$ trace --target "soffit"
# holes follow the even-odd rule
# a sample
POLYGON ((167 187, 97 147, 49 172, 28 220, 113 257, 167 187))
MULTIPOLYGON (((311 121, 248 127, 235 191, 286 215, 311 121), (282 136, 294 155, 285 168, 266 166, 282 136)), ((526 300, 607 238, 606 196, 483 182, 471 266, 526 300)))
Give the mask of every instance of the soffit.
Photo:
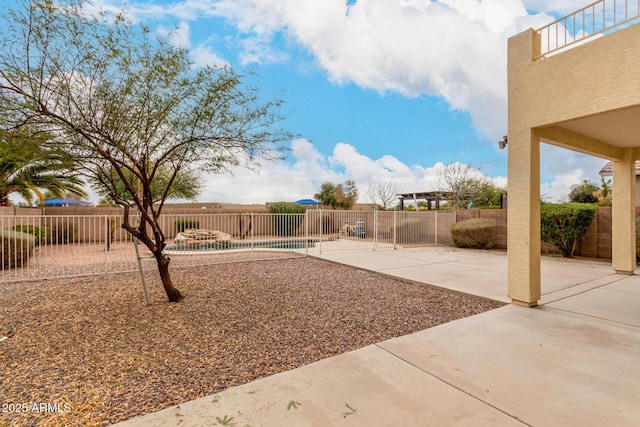
POLYGON ((640 146, 640 105, 629 108, 603 113, 559 123, 558 122, 557 126, 609 144, 618 147, 626 148, 640 146))

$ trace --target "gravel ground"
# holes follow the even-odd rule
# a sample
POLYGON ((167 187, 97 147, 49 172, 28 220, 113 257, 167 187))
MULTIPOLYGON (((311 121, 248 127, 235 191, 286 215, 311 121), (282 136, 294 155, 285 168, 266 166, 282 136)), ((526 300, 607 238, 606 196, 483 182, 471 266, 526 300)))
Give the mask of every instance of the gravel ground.
POLYGON ((168 303, 158 279, 148 278, 152 305, 145 306, 139 274, 125 274, 0 284, 0 329, 15 325, 16 336, 0 344, 0 426, 55 425, 102 426, 157 410, 368 345, 495 308, 501 304, 403 281, 317 259, 304 258, 224 264, 171 270, 173 281, 187 298, 178 304, 168 303))

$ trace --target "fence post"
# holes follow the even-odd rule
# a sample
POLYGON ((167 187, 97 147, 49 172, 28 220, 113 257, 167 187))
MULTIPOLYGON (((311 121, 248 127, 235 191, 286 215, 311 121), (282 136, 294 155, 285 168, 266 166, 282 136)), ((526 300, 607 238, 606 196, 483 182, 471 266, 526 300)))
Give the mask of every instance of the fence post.
POLYGON ((435 222, 434 220, 435 226, 435 245, 438 245, 438 235, 439 231, 438 224, 438 211, 436 211, 435 214, 435 222))
POLYGON ((309 216, 307 210, 305 210, 304 218, 304 222, 305 234, 304 232, 305 238, 305 254, 308 255, 309 253, 309 216))
POLYGON ((394 210, 393 213, 394 213, 393 218, 393 248, 396 249, 397 249, 396 245, 397 241, 396 242, 397 223, 397 210, 394 210))
POLYGON ((108 253, 110 249, 110 221, 108 215, 104 215, 105 223, 105 270, 106 272, 108 261, 108 253))
POLYGON ((322 254, 322 246, 323 240, 322 238, 323 234, 323 230, 322 217, 323 209, 320 210, 319 219, 319 254, 322 254))
POLYGON ((378 209, 374 210, 374 239, 373 250, 375 251, 377 247, 377 243, 378 223, 378 209))

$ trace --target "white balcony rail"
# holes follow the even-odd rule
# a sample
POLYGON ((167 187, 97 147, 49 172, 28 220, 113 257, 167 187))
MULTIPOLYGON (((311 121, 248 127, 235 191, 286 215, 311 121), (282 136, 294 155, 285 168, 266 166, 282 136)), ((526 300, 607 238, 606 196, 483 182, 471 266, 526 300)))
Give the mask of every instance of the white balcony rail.
MULTIPOLYGON (((372 250, 434 244, 452 244, 449 228, 455 221, 456 213, 434 211, 418 212, 338 211, 310 210, 305 214, 265 214, 253 213, 231 214, 163 214, 159 220, 166 239, 165 255, 170 256, 172 268, 233 262, 296 257, 335 251, 362 249, 372 250), (219 232, 214 235, 208 231, 219 232)), ((8 282, 138 271, 138 258, 131 236, 121 228, 123 217, 118 215, 56 216, 26 215, 0 216, 0 282, 8 282)), ((156 269, 155 261, 145 246, 139 245, 142 268, 151 271, 156 269)), ((130 222, 137 223, 135 216, 130 222)))
POLYGON ((600 0, 562 18, 537 30, 541 43, 541 52, 535 59, 547 56, 569 47, 586 41, 596 36, 618 30, 633 23, 640 22, 640 0, 600 0))

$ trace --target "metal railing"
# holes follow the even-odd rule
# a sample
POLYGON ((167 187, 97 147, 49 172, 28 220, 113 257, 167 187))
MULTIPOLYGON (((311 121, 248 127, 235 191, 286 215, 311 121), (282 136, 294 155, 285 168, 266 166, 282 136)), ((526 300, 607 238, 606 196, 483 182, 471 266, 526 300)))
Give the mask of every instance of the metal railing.
POLYGON ((562 18, 537 30, 541 43, 541 52, 535 59, 547 56, 598 35, 614 31, 636 22, 640 22, 640 0, 600 0, 562 18))
MULTIPOLYGON (((243 261, 297 257, 332 251, 393 249, 399 247, 438 244, 452 244, 449 230, 456 217, 455 212, 359 211, 338 211, 310 210, 303 214, 262 214, 252 213, 230 214, 163 214, 159 220, 166 239, 165 255, 170 256, 172 268, 243 261)), ((20 215, 14 216, 0 216, 0 282, 7 282, 110 273, 132 272, 138 269, 138 256, 131 236, 122 227, 123 217, 118 215, 60 216, 20 215)), ((138 245, 140 260, 144 269, 154 270, 156 265, 151 253, 142 245, 138 245)), ((137 224, 138 219, 132 216, 131 223, 137 224)))

